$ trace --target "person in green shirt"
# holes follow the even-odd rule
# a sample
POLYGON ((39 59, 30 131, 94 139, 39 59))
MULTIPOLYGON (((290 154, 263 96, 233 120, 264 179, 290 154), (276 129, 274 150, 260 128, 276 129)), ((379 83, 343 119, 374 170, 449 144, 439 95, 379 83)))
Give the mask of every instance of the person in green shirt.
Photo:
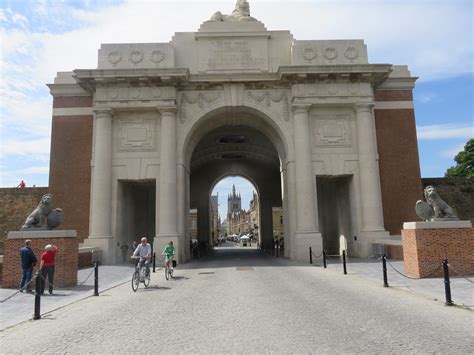
POLYGON ((168 245, 166 245, 162 253, 165 257, 165 263, 169 265, 170 269, 173 270, 173 263, 172 263, 175 253, 176 249, 173 245, 173 241, 169 241, 168 245))

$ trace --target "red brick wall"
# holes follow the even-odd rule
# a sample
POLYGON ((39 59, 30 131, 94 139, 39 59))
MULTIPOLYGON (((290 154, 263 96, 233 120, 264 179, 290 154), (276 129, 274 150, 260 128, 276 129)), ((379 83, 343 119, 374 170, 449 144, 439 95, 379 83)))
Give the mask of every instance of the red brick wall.
MULTIPOLYGON (((425 277, 440 266, 443 260, 447 259, 450 265, 450 276, 461 275, 474 275, 474 228, 437 228, 435 229, 418 229, 402 230, 402 234, 404 265, 404 269, 406 274, 413 277, 425 277)), ((440 268, 432 277, 440 277, 444 274, 440 268)))
POLYGON ((52 123, 51 152, 50 161, 50 173, 49 178, 50 190, 57 206, 64 209, 65 220, 60 229, 71 229, 77 231, 80 242, 89 236, 89 216, 91 169, 93 118, 92 114, 86 116, 54 116, 52 123))
POLYGON ((92 107, 93 105, 93 97, 91 96, 66 96, 62 97, 54 97, 53 100, 53 108, 65 108, 86 107, 92 107))
MULTIPOLYGON (((65 287, 77 285, 78 255, 78 238, 72 237, 62 237, 58 238, 32 238, 31 248, 39 261, 34 271, 38 270, 39 264, 40 256, 47 244, 52 244, 57 246, 59 250, 55 259, 55 266, 54 285, 57 287, 65 287)), ((2 279, 2 287, 7 288, 18 288, 21 280, 22 271, 19 250, 24 244, 24 239, 7 239, 5 242, 5 249, 2 279)))
MULTIPOLYGON (((18 231, 24 223, 29 214, 34 210, 40 201, 43 195, 50 191, 47 187, 28 187, 23 189, 13 188, 0 188, 0 245, 6 238, 9 231, 18 231)), ((60 207, 56 202, 53 195, 53 208, 60 207)), ((0 255, 4 253, 1 250, 0 255)))
POLYGON ((374 95, 375 102, 376 101, 413 101, 413 97, 412 92, 411 90, 375 90, 374 95))
MULTIPOLYGON (((417 200, 422 199, 422 189, 416 132, 415 115, 413 109, 374 109, 379 160, 379 164, 383 210, 385 229, 395 235, 399 235, 404 222, 419 220, 414 209, 417 200)), ((377 90, 374 94, 376 101, 412 101, 411 90, 377 90)))
POLYGON ((397 260, 403 260, 403 247, 400 245, 391 245, 387 244, 385 245, 386 255, 388 259, 397 260))

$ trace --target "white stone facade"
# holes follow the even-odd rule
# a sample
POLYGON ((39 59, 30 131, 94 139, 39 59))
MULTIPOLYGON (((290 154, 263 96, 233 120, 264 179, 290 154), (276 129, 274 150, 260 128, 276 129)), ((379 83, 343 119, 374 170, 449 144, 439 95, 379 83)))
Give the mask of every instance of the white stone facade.
MULTIPOLYGON (((205 211, 211 191, 202 174, 194 179, 195 165, 217 163, 224 153, 240 154, 248 161, 274 165, 278 173, 276 184, 265 184, 265 171, 243 168, 231 163, 222 172, 210 173, 211 185, 226 175, 241 175, 250 179, 258 188, 263 234, 265 213, 271 215, 272 207, 283 206, 285 243, 285 255, 293 259, 307 260, 309 245, 317 255, 323 247, 324 231, 334 224, 348 241, 349 254, 363 256, 370 255, 370 243, 389 236, 384 227, 374 117, 374 88, 383 85, 412 89, 414 80, 408 72, 388 64, 368 64, 367 49, 363 40, 295 41, 289 31, 269 31, 258 21, 238 22, 205 22, 196 33, 176 33, 170 43, 122 44, 103 44, 99 50, 98 69, 76 70, 70 74, 81 89, 93 94, 94 129, 91 184, 90 235, 85 245, 103 247, 108 261, 115 261, 114 245, 129 231, 124 223, 125 195, 137 193, 132 183, 148 182, 154 194, 154 221, 148 223, 154 231, 155 251, 171 239, 178 248, 180 261, 187 260, 190 230, 188 212, 199 204, 199 218, 208 218, 205 211), (236 148, 223 144, 212 144, 211 133, 222 131, 257 137, 236 148), (328 208, 333 202, 318 202, 318 191, 326 195, 329 187, 343 203, 335 211, 328 208), (207 202, 203 205, 195 186, 201 186, 207 202), (395 69, 397 77, 392 79, 390 73, 395 69)), ((62 81, 67 74, 61 74, 61 79, 49 87, 60 94, 62 81)))

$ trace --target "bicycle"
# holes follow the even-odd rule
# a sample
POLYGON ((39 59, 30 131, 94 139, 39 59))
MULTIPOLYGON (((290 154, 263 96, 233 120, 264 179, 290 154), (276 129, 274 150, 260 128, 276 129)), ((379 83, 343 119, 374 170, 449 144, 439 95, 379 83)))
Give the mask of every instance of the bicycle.
POLYGON ((132 289, 135 293, 136 292, 141 281, 144 285, 146 289, 149 286, 150 282, 150 273, 146 274, 145 258, 143 257, 132 256, 132 259, 139 259, 139 261, 136 266, 132 278, 132 289))
POLYGON ((164 267, 165 276, 166 280, 170 280, 168 279, 173 278, 173 274, 174 270, 170 265, 171 262, 172 264, 174 260, 168 259, 165 263, 165 269, 164 267))

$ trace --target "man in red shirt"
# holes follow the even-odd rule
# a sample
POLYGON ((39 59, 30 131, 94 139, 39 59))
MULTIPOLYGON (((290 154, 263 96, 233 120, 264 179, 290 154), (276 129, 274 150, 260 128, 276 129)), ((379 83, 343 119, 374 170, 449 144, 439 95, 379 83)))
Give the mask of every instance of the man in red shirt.
POLYGON ((44 295, 44 290, 45 286, 46 278, 48 279, 49 294, 53 294, 53 283, 55 267, 55 256, 58 250, 56 246, 49 244, 45 248, 45 252, 41 254, 41 259, 40 266, 41 274, 40 293, 44 295))

